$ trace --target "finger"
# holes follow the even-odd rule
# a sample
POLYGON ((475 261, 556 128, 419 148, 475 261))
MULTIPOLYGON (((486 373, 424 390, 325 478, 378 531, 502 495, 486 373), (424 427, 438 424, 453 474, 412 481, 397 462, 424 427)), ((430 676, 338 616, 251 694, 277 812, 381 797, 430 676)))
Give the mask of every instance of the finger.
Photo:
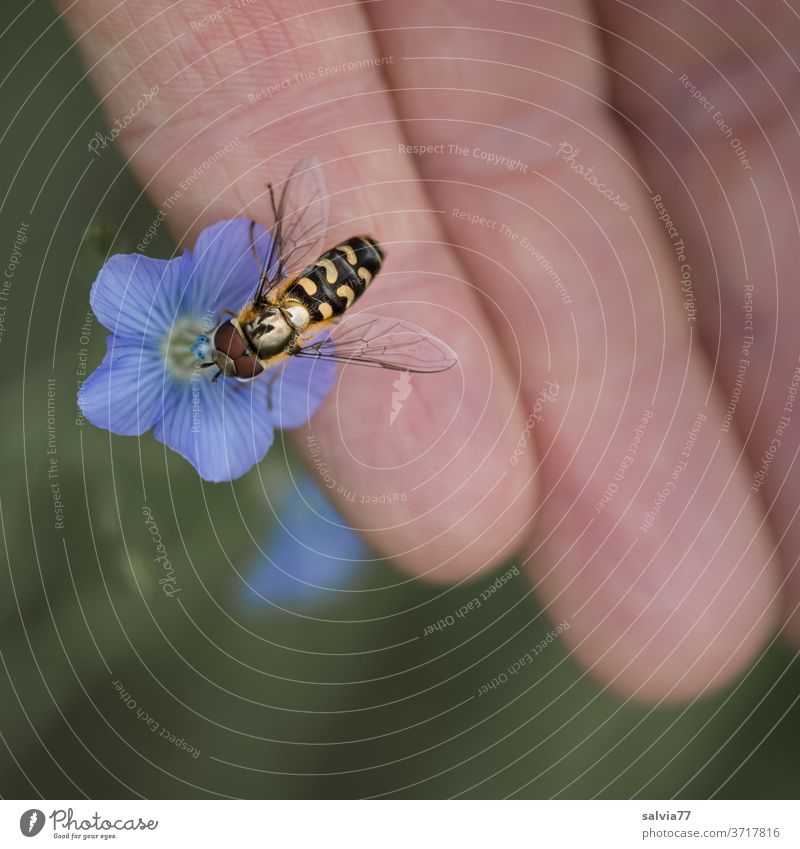
POLYGON ((99 0, 82 0, 65 11, 110 116, 128 115, 142 92, 157 85, 157 94, 123 129, 117 142, 182 243, 216 220, 249 215, 266 222, 265 181, 280 181, 301 156, 319 153, 326 169, 333 208, 329 242, 361 232, 373 233, 387 248, 385 271, 362 305, 408 318, 449 342, 459 353, 459 366, 442 375, 415 376, 396 425, 392 426, 393 384, 382 371, 347 369, 332 400, 298 438, 320 450, 314 461, 324 484, 354 527, 361 528, 375 549, 395 557, 411 571, 444 580, 469 575, 513 550, 535 504, 532 450, 513 468, 508 461, 524 424, 516 388, 501 358, 494 356, 492 333, 460 266, 445 245, 411 162, 398 167, 395 152, 400 141, 389 98, 383 89, 381 67, 369 63, 377 55, 362 12, 354 6, 324 12, 287 2, 225 6, 199 0, 166 6, 149 1, 116 5, 99 0))
POLYGON ((800 293, 795 281, 800 242, 796 199, 800 185, 800 169, 797 164, 796 83, 796 46, 800 37, 800 21, 789 5, 736 4, 721 17, 714 14, 723 4, 679 8, 650 2, 631 14, 612 3, 601 3, 604 21, 621 37, 607 40, 612 61, 619 69, 617 95, 621 107, 642 129, 632 137, 649 176, 663 188, 664 201, 690 249, 696 279, 706 280, 699 313, 710 348, 715 352, 726 405, 723 439, 730 440, 738 433, 744 438, 752 462, 748 477, 752 499, 767 511, 779 550, 785 584, 783 615, 795 640, 800 640, 800 573, 796 566, 800 552, 799 490, 800 413, 794 403, 800 374, 799 349, 794 319, 800 305, 800 293), (670 137, 669 157, 648 142, 647 138, 670 137), (646 72, 649 85, 644 93, 625 80, 641 80, 646 72), (658 63, 625 43, 628 38, 658 59, 658 63))
POLYGON ((730 679, 749 662, 774 623, 775 576, 765 568, 770 544, 747 493, 748 481, 735 437, 721 441, 717 429, 725 408, 712 385, 713 373, 700 347, 688 292, 682 296, 678 267, 646 195, 648 189, 605 103, 604 69, 587 7, 579 2, 543 5, 461 3, 456 17, 441 5, 415 2, 369 6, 384 50, 405 58, 386 69, 396 86, 400 113, 410 140, 444 152, 420 157, 419 166, 454 241, 465 247, 464 264, 511 321, 510 344, 522 348, 522 378, 531 412, 549 381, 559 384, 557 403, 541 403, 534 431, 542 459, 543 489, 536 542, 531 547, 531 574, 555 621, 567 619, 571 626, 565 636, 592 671, 624 692, 659 698, 690 696, 730 679))

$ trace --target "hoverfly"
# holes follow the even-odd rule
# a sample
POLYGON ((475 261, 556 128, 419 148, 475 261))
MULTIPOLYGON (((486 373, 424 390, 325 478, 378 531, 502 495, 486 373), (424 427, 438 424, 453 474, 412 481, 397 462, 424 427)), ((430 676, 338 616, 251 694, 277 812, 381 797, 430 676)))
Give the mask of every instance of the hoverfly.
POLYGON ((351 306, 365 292, 380 269, 385 255, 378 241, 368 236, 355 236, 320 254, 328 217, 327 193, 320 163, 315 158, 299 161, 286 179, 278 201, 271 183, 268 187, 272 215, 271 244, 262 264, 256 251, 255 222, 251 222, 251 250, 261 270, 258 285, 250 300, 231 318, 220 322, 210 335, 212 361, 219 369, 214 379, 224 375, 248 382, 289 357, 323 359, 410 372, 438 372, 449 368, 458 360, 454 352, 442 341, 414 325, 398 318, 365 313, 340 320, 351 306))

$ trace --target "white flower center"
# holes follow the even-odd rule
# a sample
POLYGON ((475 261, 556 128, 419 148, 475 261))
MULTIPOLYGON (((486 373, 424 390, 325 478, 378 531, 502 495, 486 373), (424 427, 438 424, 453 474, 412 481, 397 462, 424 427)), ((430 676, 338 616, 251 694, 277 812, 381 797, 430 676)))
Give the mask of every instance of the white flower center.
POLYGON ((201 369, 201 364, 213 362, 210 355, 211 349, 210 333, 212 329, 207 319, 194 316, 184 316, 177 320, 164 340, 162 350, 165 361, 175 376, 182 380, 195 380, 205 373, 210 379, 213 369, 201 369))

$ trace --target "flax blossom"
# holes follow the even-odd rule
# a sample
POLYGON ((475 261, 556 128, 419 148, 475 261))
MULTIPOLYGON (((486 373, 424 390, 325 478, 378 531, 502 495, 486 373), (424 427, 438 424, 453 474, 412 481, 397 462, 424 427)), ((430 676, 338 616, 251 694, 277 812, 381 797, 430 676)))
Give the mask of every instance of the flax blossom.
MULTIPOLYGON (((264 457, 274 440, 274 428, 291 428, 305 424, 321 405, 334 383, 336 367, 333 363, 294 357, 245 384, 224 376, 212 382, 216 369, 201 367, 210 360, 210 334, 225 309, 237 312, 255 291, 260 269, 251 249, 250 220, 240 219, 219 222, 201 233, 194 250, 170 260, 157 260, 138 255, 115 255, 105 263, 91 289, 90 302, 96 317, 109 331, 106 356, 78 393, 78 402, 85 418, 96 426, 120 435, 140 435, 152 429, 155 438, 188 460, 205 481, 227 481, 241 476, 264 457)), ((262 227, 255 228, 257 254, 265 256, 271 238, 262 227)))
POLYGON ((277 514, 278 521, 272 529, 264 547, 255 560, 244 583, 237 585, 240 598, 247 607, 267 607, 271 612, 306 613, 314 609, 333 606, 346 602, 357 590, 359 579, 372 559, 369 551, 358 535, 328 501, 319 484, 308 475, 300 472, 294 479, 294 485, 284 497, 277 514))

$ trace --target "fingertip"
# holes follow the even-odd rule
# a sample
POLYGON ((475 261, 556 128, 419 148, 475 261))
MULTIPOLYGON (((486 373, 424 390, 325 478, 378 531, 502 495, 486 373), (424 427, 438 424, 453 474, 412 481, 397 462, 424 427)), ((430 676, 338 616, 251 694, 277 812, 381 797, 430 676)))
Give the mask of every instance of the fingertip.
MULTIPOLYGON (((688 523, 675 528, 676 539, 665 542, 663 535, 647 540, 603 522, 569 548, 559 535, 539 553, 530 573, 554 621, 567 621, 570 626, 563 639, 593 678, 620 696, 646 702, 681 702, 708 695, 730 684, 746 672, 775 631, 780 616, 779 583, 776 570, 771 566, 768 545, 755 523, 745 514, 720 542, 711 532, 697 537, 688 523)), ((568 527, 560 532, 570 536, 568 527)))

